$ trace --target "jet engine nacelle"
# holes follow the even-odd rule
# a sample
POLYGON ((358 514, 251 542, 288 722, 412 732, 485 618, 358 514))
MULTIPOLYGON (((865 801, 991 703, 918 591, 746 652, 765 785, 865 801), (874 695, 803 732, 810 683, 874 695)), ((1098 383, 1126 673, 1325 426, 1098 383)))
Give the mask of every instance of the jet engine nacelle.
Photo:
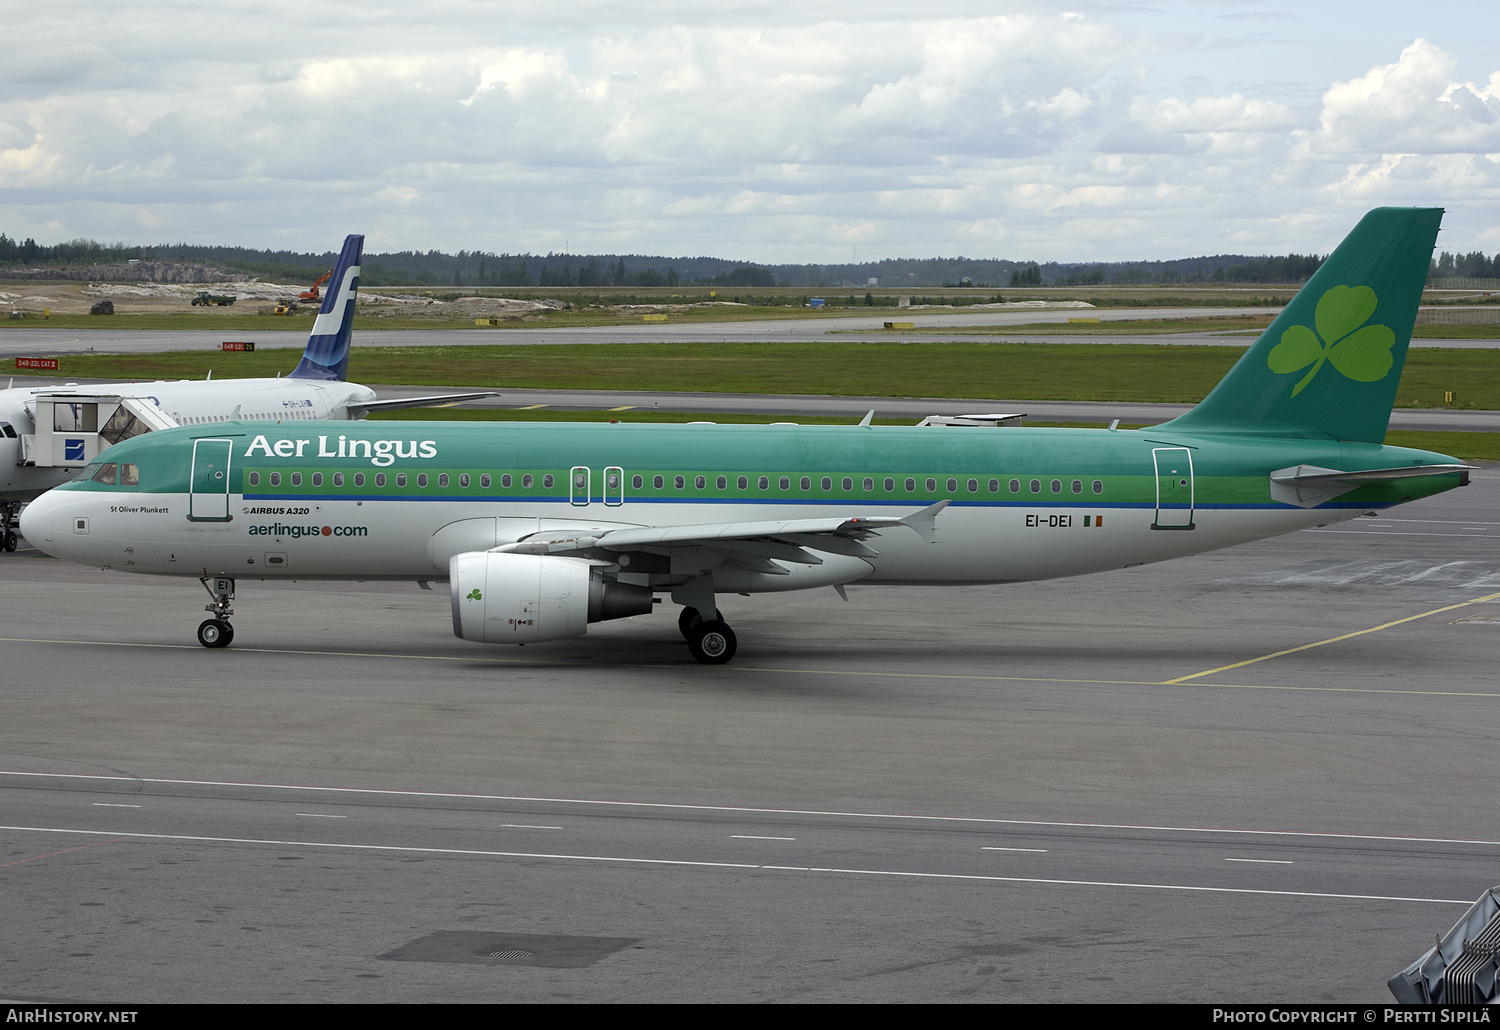
POLYGON ((585 560, 565 557, 488 552, 468 552, 453 556, 448 564, 454 631, 459 638, 478 642, 523 644, 585 634, 588 623, 649 613, 654 603, 651 589, 608 579, 600 568, 585 560))

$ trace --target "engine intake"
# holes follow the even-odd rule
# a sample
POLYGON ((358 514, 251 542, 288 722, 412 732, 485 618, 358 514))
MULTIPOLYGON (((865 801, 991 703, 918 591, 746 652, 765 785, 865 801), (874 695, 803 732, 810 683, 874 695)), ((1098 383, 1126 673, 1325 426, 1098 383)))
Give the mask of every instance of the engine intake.
POLYGON ((566 557, 487 552, 468 552, 453 556, 448 564, 454 631, 461 639, 483 642, 524 644, 585 634, 589 623, 651 613, 653 594, 648 587, 618 582, 587 561, 566 557))

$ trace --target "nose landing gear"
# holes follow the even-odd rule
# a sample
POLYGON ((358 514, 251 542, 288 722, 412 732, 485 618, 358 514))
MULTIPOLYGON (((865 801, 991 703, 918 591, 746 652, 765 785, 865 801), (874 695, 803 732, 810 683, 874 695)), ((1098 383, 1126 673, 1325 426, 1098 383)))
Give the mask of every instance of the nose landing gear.
POLYGON ((212 603, 205 605, 205 610, 214 616, 202 622, 197 629, 197 640, 203 646, 209 648, 221 648, 229 646, 234 636, 234 629, 228 620, 233 613, 230 603, 234 596, 235 582, 233 578, 218 577, 212 578, 205 576, 199 580, 212 598, 212 603))
POLYGON ((16 531, 16 518, 19 506, 16 502, 0 502, 0 549, 6 552, 14 552, 18 545, 18 535, 16 531))

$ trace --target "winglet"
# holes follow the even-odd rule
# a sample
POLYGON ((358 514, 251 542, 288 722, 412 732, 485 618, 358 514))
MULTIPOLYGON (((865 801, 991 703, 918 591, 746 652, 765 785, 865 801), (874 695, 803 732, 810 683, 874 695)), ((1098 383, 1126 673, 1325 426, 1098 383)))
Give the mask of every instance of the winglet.
POLYGON ((935 520, 937 515, 951 503, 947 498, 900 519, 900 524, 907 526, 917 531, 930 543, 935 543, 935 520))
POLYGON ((875 409, 870 409, 858 424, 861 427, 870 427, 875 413, 875 409))
POLYGON ((320 309, 313 326, 303 358, 291 374, 292 378, 336 381, 346 380, 356 295, 359 281, 364 236, 351 234, 346 238, 320 309))

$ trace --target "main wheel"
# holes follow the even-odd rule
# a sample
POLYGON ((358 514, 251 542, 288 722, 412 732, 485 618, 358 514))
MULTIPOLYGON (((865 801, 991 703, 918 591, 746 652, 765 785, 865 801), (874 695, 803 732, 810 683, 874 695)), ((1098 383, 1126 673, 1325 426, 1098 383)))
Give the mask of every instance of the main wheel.
POLYGON ((222 648, 228 646, 233 637, 233 630, 229 623, 214 619, 208 619, 201 623, 197 631, 197 637, 200 644, 207 648, 222 648))
POLYGON ((4 531, 3 540, 3 547, 5 552, 13 552, 17 549, 18 543, 18 536, 15 531, 8 529, 4 531))
POLYGON ((694 626, 688 638, 688 645, 691 653, 696 660, 705 664, 726 664, 732 659, 736 651, 737 643, 735 635, 727 624, 718 620, 701 621, 694 626))

